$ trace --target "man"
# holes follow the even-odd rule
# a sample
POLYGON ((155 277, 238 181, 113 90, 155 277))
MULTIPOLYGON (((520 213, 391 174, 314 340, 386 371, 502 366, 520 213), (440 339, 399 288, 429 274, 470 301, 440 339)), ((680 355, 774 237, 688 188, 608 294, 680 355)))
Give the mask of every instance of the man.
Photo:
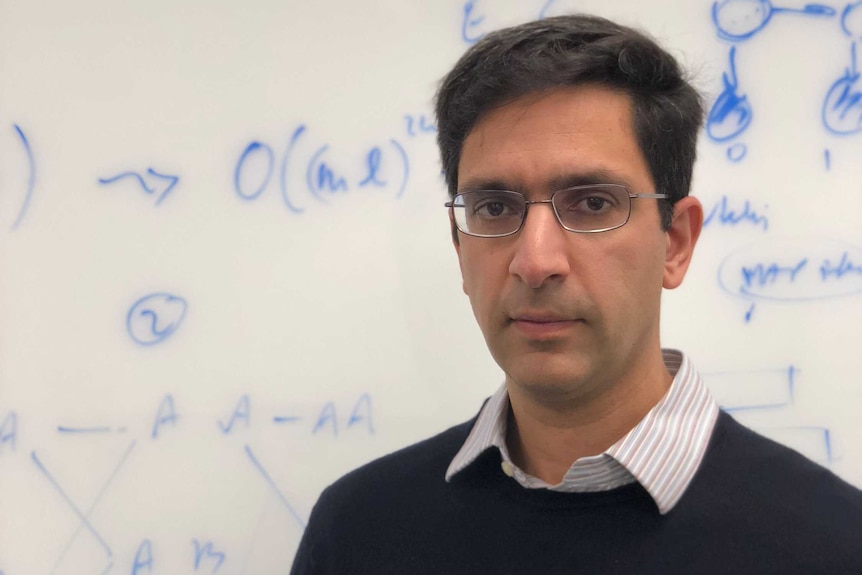
POLYGON ((486 402, 475 419, 352 472, 324 491, 314 510, 294 565, 293 573, 862 573, 862 493, 794 452, 748 431, 720 412, 689 360, 679 352, 659 348, 660 291, 682 283, 704 219, 699 202, 688 194, 703 110, 698 93, 685 81, 675 60, 643 34, 596 17, 573 16, 546 19, 491 34, 468 51, 444 80, 437 96, 438 139, 450 194, 449 213, 465 290, 492 355, 505 373, 505 384, 486 402))

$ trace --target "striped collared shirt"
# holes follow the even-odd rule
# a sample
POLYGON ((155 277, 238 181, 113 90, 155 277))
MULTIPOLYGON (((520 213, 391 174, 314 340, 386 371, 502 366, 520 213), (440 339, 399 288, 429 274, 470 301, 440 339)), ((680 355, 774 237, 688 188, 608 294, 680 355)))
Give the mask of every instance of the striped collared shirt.
POLYGON ((447 480, 468 466, 488 447, 497 447, 501 453, 503 471, 527 488, 543 488, 563 492, 589 492, 610 490, 636 481, 650 494, 662 514, 668 513, 679 500, 695 474, 703 458, 720 410, 702 380, 686 356, 675 350, 663 350, 664 364, 673 377, 671 388, 634 428, 601 454, 581 458, 574 462, 560 484, 551 485, 522 471, 512 461, 505 442, 509 401, 505 384, 486 402, 465 442, 450 464, 445 475, 447 480))

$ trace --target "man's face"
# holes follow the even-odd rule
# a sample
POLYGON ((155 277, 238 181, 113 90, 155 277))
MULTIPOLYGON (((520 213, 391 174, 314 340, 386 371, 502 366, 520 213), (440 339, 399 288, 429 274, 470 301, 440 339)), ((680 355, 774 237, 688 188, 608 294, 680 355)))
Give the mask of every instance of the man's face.
MULTIPOLYGON (((491 352, 507 376, 507 384, 554 401, 582 401, 594 398, 627 377, 630 381, 658 352, 660 296, 663 284, 667 282, 666 257, 670 240, 661 227, 656 199, 633 199, 631 218, 622 228, 600 233, 572 233, 560 227, 549 204, 530 205, 523 228, 515 235, 499 238, 478 238, 460 234, 456 247, 466 293, 491 352)), ((460 159, 458 185, 460 191, 471 189, 507 189, 522 192, 532 200, 547 199, 558 189, 584 183, 619 183, 633 193, 655 193, 653 181, 634 134, 629 96, 596 86, 557 89, 519 99, 484 115, 465 139, 460 159)))

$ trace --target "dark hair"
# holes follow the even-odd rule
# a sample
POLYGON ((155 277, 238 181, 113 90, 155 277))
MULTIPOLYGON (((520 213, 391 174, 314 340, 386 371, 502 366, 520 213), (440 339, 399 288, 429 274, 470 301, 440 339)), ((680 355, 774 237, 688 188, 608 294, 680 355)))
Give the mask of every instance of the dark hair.
POLYGON ((444 172, 450 195, 456 194, 460 156, 464 140, 482 115, 491 109, 531 93, 554 88, 592 83, 623 91, 632 99, 635 134, 652 176, 657 193, 669 194, 669 199, 658 201, 663 229, 670 227, 674 203, 689 193, 696 150, 697 136, 703 120, 703 107, 700 95, 686 79, 678 62, 652 39, 643 33, 599 17, 580 15, 570 15, 544 19, 490 33, 467 51, 443 80, 436 96, 437 136, 444 172))

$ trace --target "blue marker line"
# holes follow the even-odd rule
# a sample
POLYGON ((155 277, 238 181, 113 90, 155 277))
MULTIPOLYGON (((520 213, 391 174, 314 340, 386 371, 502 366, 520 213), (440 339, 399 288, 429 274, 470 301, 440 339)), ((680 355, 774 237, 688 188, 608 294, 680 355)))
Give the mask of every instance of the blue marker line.
POLYGON ((301 518, 280 490, 274 481, 255 456, 250 448, 247 444, 244 449, 250 459, 266 481, 272 488, 293 517, 304 530, 306 524, 301 518))
POLYGON ((750 322, 753 316, 753 313, 755 309, 755 305, 753 302, 747 311, 746 310, 745 317, 745 322, 748 323, 750 322))
POLYGON ((123 172, 108 178, 99 178, 98 182, 103 185, 108 185, 116 182, 122 179, 128 178, 132 178, 137 180, 138 185, 142 187, 148 193, 154 192, 147 186, 145 181, 141 175, 136 172, 128 172, 123 172))
POLYGON ((34 450, 31 453, 31 459, 72 509, 81 521, 81 525, 86 527, 104 549, 109 558, 113 555, 111 549, 101 536, 89 522, 86 515, 82 513, 65 492, 59 484, 44 466, 37 456, 34 450))
POLYGON ((832 16, 836 15, 835 9, 827 5, 819 4, 806 4, 803 8, 777 7, 772 7, 772 11, 775 13, 790 13, 814 16, 832 16))
POLYGON ((470 18, 475 5, 475 0, 468 0, 464 5, 463 9, 462 30, 462 39, 471 45, 481 39, 485 35, 481 33, 476 36, 469 36, 468 33, 469 29, 479 25, 484 21, 484 16, 480 16, 476 18, 470 18))
POLYGON ((184 298, 163 292, 158 292, 142 297, 135 302, 127 314, 126 321, 127 332, 136 343, 145 346, 155 345, 170 337, 178 328, 183 321, 187 312, 188 304, 184 298), (164 326, 161 330, 158 326, 160 318, 163 322, 164 326))
POLYGON ((747 145, 738 142, 728 147, 726 151, 726 155, 728 160, 735 163, 739 163, 746 156, 747 152, 747 145))
POLYGON ((293 205, 288 196, 287 173, 288 164, 294 147, 297 141, 306 129, 305 125, 299 125, 292 134, 286 150, 281 162, 279 177, 280 190, 282 199, 288 209, 295 213, 302 213, 305 209, 293 205))
POLYGON ((831 464, 834 462, 831 440, 831 433, 829 429, 821 426, 786 426, 782 427, 769 428, 772 429, 795 430, 811 431, 821 433, 826 454, 827 462, 831 464))
POLYGON ((405 150, 397 140, 391 138, 390 142, 396 149, 399 153, 401 157, 404 170, 403 169, 404 175, 398 192, 395 198, 400 198, 403 194, 406 188, 409 175, 409 159, 405 150))
MULTIPOLYGON (((854 32, 850 30, 848 23, 851 14, 856 10, 862 10, 862 1, 857 1, 857 2, 849 4, 843 9, 841 16, 841 29, 846 35, 852 37, 854 36, 854 32)), ((861 36, 862 36, 862 31, 855 32, 861 36)))
POLYGON ((831 435, 830 430, 826 428, 822 428, 823 434, 823 438, 825 443, 827 458, 827 462, 832 463, 833 461, 833 456, 831 440, 831 435))
POLYGON ((158 173, 153 168, 148 168, 147 172, 152 176, 167 181, 168 184, 156 202, 156 206, 159 206, 171 190, 175 187, 179 180, 179 176, 158 173))
POLYGON ((195 571, 199 570, 201 563, 203 559, 214 559, 216 564, 210 573, 214 574, 220 569, 225 559, 225 554, 214 550, 212 542, 208 540, 203 546, 197 539, 193 539, 193 543, 195 550, 195 554, 194 565, 195 571))
POLYGON ((722 406, 722 409, 727 412, 751 411, 756 410, 777 409, 787 407, 792 403, 789 402, 780 403, 760 404, 737 406, 722 406))
MULTIPOLYGON (((103 185, 112 184, 122 179, 129 178, 134 178, 147 194, 154 194, 157 190, 155 186, 149 186, 145 178, 136 172, 129 171, 121 173, 115 176, 107 178, 101 178, 97 181, 103 185)), ((167 185, 159 196, 156 202, 156 206, 160 205, 170 191, 175 187, 179 180, 178 176, 162 174, 149 167, 146 172, 151 176, 160 180, 165 180, 167 185)))
POLYGON ((235 167, 234 174, 234 190, 243 200, 250 201, 257 199, 264 190, 268 184, 272 174, 274 155, 272 148, 264 142, 252 141, 243 151, 235 167), (267 159, 267 167, 266 174, 258 188, 250 193, 245 193, 241 184, 241 179, 242 171, 246 161, 250 154, 259 150, 265 152, 267 159))
POLYGON ((822 281, 828 280, 833 275, 836 279, 840 279, 846 275, 851 273, 859 275, 862 275, 862 265, 857 265, 851 260, 848 252, 844 251, 839 262, 833 265, 830 260, 824 260, 819 269, 822 281))
POLYGON ((326 186, 330 192, 341 191, 347 191, 347 184, 345 179, 340 177, 336 177, 333 171, 323 161, 318 164, 318 160, 330 149, 328 144, 319 148, 313 155, 308 165, 306 172, 306 183, 309 191, 312 196, 319 201, 325 204, 327 202, 318 194, 326 186), (314 179, 314 171, 315 165, 317 168, 317 180, 316 185, 314 179))
POLYGON ((788 389, 791 399, 791 403, 795 402, 795 375, 799 370, 792 365, 788 366, 788 389))
POLYGON ((289 423, 293 423, 301 420, 301 418, 297 416, 277 416, 273 418, 273 422, 277 424, 289 423))
MULTIPOLYGON (((137 442, 133 440, 118 462, 111 474, 102 486, 95 499, 85 513, 87 517, 94 511, 107 489, 114 480, 116 476, 125 463, 137 442)), ((82 523, 71 537, 67 544, 59 556, 51 572, 52 573, 56 572, 75 540, 78 536, 84 524, 82 523)), ((104 573, 107 573, 114 564, 110 564, 104 573)), ((107 555, 111 556, 110 551, 107 555)))
POLYGON ((781 7, 774 7, 769 0, 724 0, 720 2, 714 2, 712 8, 712 18, 719 36, 723 39, 733 41, 741 41, 749 39, 755 34, 765 28, 775 13, 787 13, 800 14, 806 16, 833 16, 837 13, 832 7, 822 4, 807 4, 802 9, 781 7), (727 7, 731 8, 727 12, 722 10, 727 7), (723 13, 728 16, 723 19, 722 14, 723 13))
POLYGON ((109 427, 97 427, 81 428, 62 426, 58 426, 57 431, 61 433, 69 433, 73 434, 86 433, 108 433, 113 430, 109 427))
POLYGON ((24 201, 17 217, 11 228, 13 231, 17 229, 23 219, 29 208, 35 186, 35 164, 31 148, 28 139, 18 125, 14 124, 13 126, 23 145, 27 156, 29 169, 28 173, 27 190, 24 201))
MULTIPOLYGON (((749 200, 746 199, 741 209, 734 210, 729 205, 729 200, 727 196, 723 195, 720 202, 714 205, 703 222, 703 227, 708 227, 711 223, 715 222, 722 225, 731 226, 735 226, 744 223, 750 224, 761 227, 762 231, 767 231, 769 226, 768 217, 759 213, 753 209, 749 200)), ((764 205, 764 210, 768 208, 768 205, 764 205)))
POLYGON ((105 570, 99 575, 106 575, 111 571, 113 567, 113 563, 109 563, 105 570))
POLYGON ((843 76, 834 82, 830 88, 824 101, 821 113, 822 122, 828 131, 836 135, 845 135, 854 134, 862 131, 862 91, 859 83, 862 76, 857 64, 857 42, 851 42, 851 61, 843 76))
POLYGON ((732 46, 729 52, 729 71, 722 73, 723 90, 714 103, 709 112, 706 123, 707 136, 716 143, 726 142, 736 137, 746 130, 752 121, 753 115, 752 108, 745 95, 739 95, 737 91, 739 87, 735 63, 736 47, 732 46))
POLYGON ((370 184, 380 187, 385 186, 387 181, 378 179, 378 173, 380 169, 381 161, 381 152, 380 148, 375 146, 367 153, 366 158, 367 176, 358 183, 358 187, 364 187, 370 184))
POLYGON ((541 9, 539 13, 538 19, 544 19, 549 8, 554 4, 555 0, 547 0, 541 9))
POLYGON ((780 279, 788 278, 791 283, 796 281, 797 276, 806 266, 808 262, 808 258, 803 258, 794 266, 781 266, 774 262, 767 265, 759 263, 751 267, 742 266, 740 270, 744 281, 745 285, 740 287, 741 292, 748 293, 748 288, 752 286, 759 287, 773 284, 780 279))

